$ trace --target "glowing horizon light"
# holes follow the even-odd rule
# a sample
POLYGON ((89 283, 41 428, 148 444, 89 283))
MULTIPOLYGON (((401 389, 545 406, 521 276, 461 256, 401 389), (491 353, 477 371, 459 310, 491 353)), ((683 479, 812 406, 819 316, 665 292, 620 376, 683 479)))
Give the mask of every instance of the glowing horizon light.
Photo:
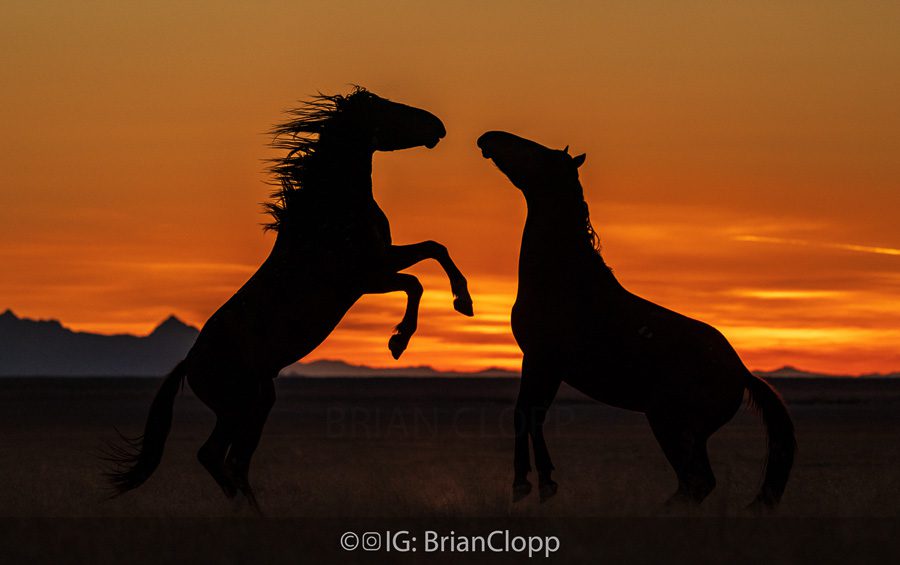
POLYGON ((440 240, 468 279, 476 317, 469 319, 453 311, 449 283, 434 262, 410 269, 425 286, 417 332, 400 362, 394 362, 385 346, 406 305, 402 293, 364 297, 311 358, 330 357, 373 366, 427 365, 448 369, 519 363, 508 320, 517 290, 517 260, 527 208, 521 193, 480 153, 474 141, 489 128, 511 131, 552 147, 588 154, 579 174, 605 260, 628 291, 724 330, 751 368, 788 365, 837 374, 900 371, 900 252, 897 72, 899 2, 868 5, 783 3, 771 18, 754 3, 683 4, 675 11, 666 3, 585 3, 576 10, 561 10, 552 3, 489 2, 474 11, 449 3, 429 3, 387 13, 378 2, 360 2, 338 9, 326 1, 253 5, 200 1, 183 10, 134 10, 69 2, 16 3, 0 21, 9 64, 0 66, 5 147, 0 156, 0 306, 32 319, 53 318, 76 330, 145 335, 171 313, 198 327, 246 281, 270 253, 274 233, 263 233, 261 207, 272 191, 266 161, 280 156, 265 132, 310 93, 346 93, 355 82, 386 98, 430 110, 444 121, 448 135, 435 147, 376 153, 373 163, 373 194, 390 221, 395 244, 440 240))
POLYGON ((751 235, 738 235, 733 237, 736 241, 781 244, 800 246, 808 246, 865 253, 878 254, 893 256, 900 256, 900 249, 888 247, 871 246, 845 243, 823 242, 802 239, 751 235))
POLYGON ((793 300, 816 299, 845 297, 848 293, 844 291, 826 290, 805 290, 783 289, 739 289, 732 291, 733 295, 742 297, 775 300, 793 300))

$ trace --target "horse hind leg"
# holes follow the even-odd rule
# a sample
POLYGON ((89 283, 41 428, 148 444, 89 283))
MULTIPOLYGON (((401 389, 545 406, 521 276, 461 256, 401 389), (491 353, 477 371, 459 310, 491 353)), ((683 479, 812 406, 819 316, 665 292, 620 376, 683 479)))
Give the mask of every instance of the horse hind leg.
POLYGON ((228 498, 233 498, 237 492, 237 487, 225 471, 225 459, 231 440, 231 422, 226 418, 218 417, 217 422, 210 436, 197 453, 197 459, 221 488, 228 498))
POLYGON ((207 371, 193 372, 188 373, 188 381, 196 396, 216 414, 216 423, 210 436, 197 452, 197 458, 200 463, 214 479, 227 497, 232 498, 237 494, 236 486, 225 471, 225 458, 232 441, 232 436, 234 428, 234 415, 229 406, 228 397, 228 389, 222 387, 222 381, 214 379, 209 376, 218 373, 212 369, 207 371))
POLYGON ((266 380, 260 384, 260 388, 242 418, 238 420, 234 431, 232 444, 225 461, 225 472, 234 483, 236 490, 244 494, 253 510, 261 514, 255 495, 249 481, 249 468, 252 457, 259 443, 266 420, 275 401, 274 381, 266 380))
POLYGON ((707 441, 707 437, 697 437, 695 441, 688 464, 686 482, 688 496, 699 504, 715 489, 716 481, 708 456, 707 441))
POLYGON ((707 447, 708 434, 696 432, 674 418, 659 418, 648 415, 652 430, 666 457, 673 468, 678 479, 678 490, 667 500, 666 507, 684 503, 700 504, 716 487, 716 480, 709 461, 707 447))

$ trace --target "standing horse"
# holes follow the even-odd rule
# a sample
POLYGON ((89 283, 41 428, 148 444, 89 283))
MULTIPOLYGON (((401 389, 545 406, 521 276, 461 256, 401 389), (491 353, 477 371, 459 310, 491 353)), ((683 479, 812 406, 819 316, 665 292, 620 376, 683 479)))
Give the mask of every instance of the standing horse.
POLYGON ((292 112, 290 120, 274 129, 274 147, 289 151, 285 157, 275 161, 271 169, 280 187, 267 207, 274 220, 267 227, 278 232, 273 249, 261 267, 205 324, 188 356, 166 377, 152 403, 143 435, 126 446, 114 448, 113 460, 119 465, 109 476, 118 495, 143 484, 159 464, 171 423, 174 398, 185 377, 196 395, 217 414, 215 429, 196 455, 228 497, 243 493, 254 508, 258 508, 248 478, 249 465, 275 397, 274 380, 280 369, 312 352, 333 330, 345 314, 363 294, 402 291, 408 295, 406 310, 388 344, 395 360, 404 352, 417 325, 418 307, 423 288, 416 276, 397 272, 425 259, 435 259, 449 276, 456 311, 471 317, 473 311, 466 280, 441 244, 431 241, 402 246, 392 245, 388 219, 373 198, 372 165, 374 151, 391 151, 422 146, 433 148, 446 133, 442 121, 427 111, 389 101, 358 87, 350 95, 319 96, 292 112))
POLYGON ((707 438, 735 415, 747 389, 752 403, 759 408, 768 431, 768 459, 764 480, 754 505, 776 506, 785 490, 796 447, 792 420, 774 388, 747 370, 727 340, 713 327, 661 307, 629 292, 618 282, 602 258, 577 173, 586 155, 571 157, 566 150, 553 150, 509 133, 493 131, 484 134, 476 142, 484 154, 523 192, 528 209, 520 253, 518 294, 510 317, 514 336, 524 353, 520 389, 515 411, 514 499, 520 499, 530 493, 529 435, 533 446, 542 500, 556 493, 557 485, 551 478, 552 464, 542 430, 544 419, 562 380, 591 397, 607 404, 645 413, 654 434, 678 477, 678 490, 669 501, 702 501, 714 488, 715 480, 707 454, 707 438))

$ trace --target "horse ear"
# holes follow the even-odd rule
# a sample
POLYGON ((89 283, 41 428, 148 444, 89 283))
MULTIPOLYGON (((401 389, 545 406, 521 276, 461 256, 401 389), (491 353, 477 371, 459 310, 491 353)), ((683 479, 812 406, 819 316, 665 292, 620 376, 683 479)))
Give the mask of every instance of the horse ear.
POLYGON ((569 145, 568 145, 563 149, 564 153, 568 154, 569 150, 569 145))
POLYGON ((572 159, 575 164, 576 168, 578 168, 585 162, 586 158, 586 154, 584 152, 583 154, 576 156, 572 159))

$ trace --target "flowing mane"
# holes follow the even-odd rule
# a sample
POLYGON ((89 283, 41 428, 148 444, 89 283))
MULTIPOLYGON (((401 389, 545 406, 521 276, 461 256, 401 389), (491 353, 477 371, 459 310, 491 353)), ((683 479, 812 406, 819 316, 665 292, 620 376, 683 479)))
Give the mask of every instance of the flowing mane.
POLYGON ((372 195, 372 162, 375 151, 397 151, 421 146, 433 148, 447 132, 439 117, 423 109, 379 97, 357 86, 347 95, 318 95, 288 113, 285 122, 272 128, 272 147, 285 150, 285 156, 268 162, 277 189, 266 207, 272 218, 268 228, 279 231, 270 253, 255 273, 208 319, 186 356, 164 380, 149 408, 143 434, 111 446, 105 457, 112 465, 107 475, 116 496, 139 487, 158 469, 173 419, 173 404, 185 380, 199 399, 216 414, 216 425, 197 453, 197 459, 228 498, 243 495, 253 510, 260 511, 249 478, 250 464, 276 397, 274 381, 282 368, 316 350, 363 294, 402 292, 406 295, 406 311, 385 344, 393 359, 401 358, 418 326, 419 306, 424 289, 418 277, 402 271, 424 260, 436 260, 449 279, 455 311, 471 317, 474 310, 466 279, 443 244, 430 240, 404 245, 392 245, 388 219, 372 195))
POLYGON ((320 136, 327 125, 347 108, 347 102, 356 97, 370 97, 375 96, 361 86, 355 86, 349 95, 327 95, 319 93, 298 107, 287 111, 288 120, 273 127, 269 132, 274 136, 270 146, 276 149, 288 151, 284 157, 272 159, 268 170, 274 179, 270 182, 278 187, 269 197, 273 200, 262 205, 273 220, 263 225, 265 229, 277 231, 282 227, 286 216, 297 205, 293 203, 308 190, 307 175, 310 163, 314 160, 320 136))
POLYGON ((591 245, 599 257, 600 253, 602 248, 599 235, 596 232, 591 222, 590 217, 589 208, 587 202, 583 199, 584 217, 585 227, 588 240, 591 245))
POLYGON ((591 222, 589 208, 586 200, 582 200, 584 229, 587 242, 591 246, 593 254, 595 255, 603 269, 612 276, 613 270, 605 261, 602 255, 602 246, 599 234, 595 230, 591 222))

